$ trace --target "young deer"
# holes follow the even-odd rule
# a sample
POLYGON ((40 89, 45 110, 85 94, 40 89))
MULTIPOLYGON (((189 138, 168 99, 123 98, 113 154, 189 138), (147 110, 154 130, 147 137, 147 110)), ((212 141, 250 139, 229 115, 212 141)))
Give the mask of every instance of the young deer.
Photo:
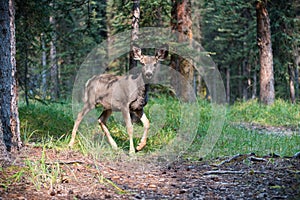
POLYGON ((168 53, 168 46, 164 45, 160 49, 156 50, 155 56, 151 56, 143 55, 139 47, 135 46, 132 49, 135 60, 139 60, 142 65, 142 73, 138 75, 119 76, 108 74, 103 74, 95 76, 88 80, 85 87, 84 104, 83 109, 79 113, 75 122, 72 133, 72 137, 68 146, 72 147, 74 143, 76 135, 79 125, 83 118, 88 112, 96 107, 96 105, 102 105, 103 111, 98 120, 100 126, 107 137, 109 142, 113 149, 117 149, 117 145, 110 133, 106 125, 107 120, 112 113, 112 111, 121 111, 125 122, 130 141, 130 148, 129 152, 130 154, 135 152, 133 141, 133 127, 131 117, 133 115, 139 118, 143 124, 144 132, 140 142, 136 149, 139 151, 146 145, 147 136, 150 125, 149 121, 143 111, 143 107, 147 104, 147 99, 148 85, 153 77, 157 63, 167 57, 168 53))

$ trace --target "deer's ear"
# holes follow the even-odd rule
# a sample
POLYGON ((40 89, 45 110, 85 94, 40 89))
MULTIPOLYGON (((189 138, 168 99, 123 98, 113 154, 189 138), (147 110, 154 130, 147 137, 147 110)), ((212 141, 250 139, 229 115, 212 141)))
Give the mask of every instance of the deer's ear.
POLYGON ((136 45, 132 45, 132 51, 134 60, 141 60, 142 56, 142 52, 140 48, 141 47, 139 47, 136 45))
POLYGON ((155 55, 156 59, 161 61, 165 59, 168 55, 168 52, 169 46, 166 44, 162 46, 158 49, 156 51, 155 55))

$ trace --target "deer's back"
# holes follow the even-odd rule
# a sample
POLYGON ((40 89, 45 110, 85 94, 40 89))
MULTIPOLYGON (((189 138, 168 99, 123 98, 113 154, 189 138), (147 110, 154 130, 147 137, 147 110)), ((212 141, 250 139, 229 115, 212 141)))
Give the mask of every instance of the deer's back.
POLYGON ((146 103, 146 90, 144 84, 141 83, 141 76, 135 77, 131 75, 127 76, 118 76, 110 74, 101 74, 93 77, 87 81, 85 91, 85 102, 91 105, 96 105, 101 104, 105 109, 120 110, 124 106, 129 105, 130 110, 142 110, 146 103))

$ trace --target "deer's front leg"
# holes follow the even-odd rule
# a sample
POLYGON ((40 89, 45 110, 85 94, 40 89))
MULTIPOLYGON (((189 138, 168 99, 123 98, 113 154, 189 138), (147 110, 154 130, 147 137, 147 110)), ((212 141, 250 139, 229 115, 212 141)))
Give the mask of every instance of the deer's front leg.
POLYGON ((123 108, 122 111, 123 117, 126 125, 128 136, 129 134, 130 145, 129 154, 134 154, 135 152, 135 150, 133 140, 133 127, 130 115, 129 108, 123 108))
POLYGON ((143 113, 141 118, 139 119, 142 121, 144 128, 144 132, 140 142, 136 149, 139 151, 144 148, 146 144, 148 131, 150 127, 150 123, 148 119, 145 114, 146 113, 143 113))

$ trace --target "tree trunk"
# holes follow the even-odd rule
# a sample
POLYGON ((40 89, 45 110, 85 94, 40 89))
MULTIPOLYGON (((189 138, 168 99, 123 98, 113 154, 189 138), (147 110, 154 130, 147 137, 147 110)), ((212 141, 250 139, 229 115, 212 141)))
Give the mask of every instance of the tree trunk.
POLYGON ((295 80, 294 69, 292 65, 293 64, 288 64, 288 68, 289 80, 289 86, 290 94, 291 102, 294 104, 296 101, 295 95, 295 91, 294 80, 295 80))
MULTIPOLYGON (((132 51, 132 44, 136 41, 138 40, 139 27, 140 11, 140 1, 138 0, 132 0, 133 6, 133 14, 132 23, 131 40, 131 49, 132 51)), ((133 68, 137 67, 137 61, 133 59, 133 52, 131 51, 129 61, 129 70, 133 69, 133 68)))
POLYGON ((247 101, 248 99, 248 87, 249 89, 248 82, 248 72, 247 70, 248 62, 246 58, 243 62, 242 69, 242 97, 243 101, 247 101))
POLYGON ((28 49, 26 46, 25 50, 25 54, 24 69, 24 86, 25 100, 27 107, 29 104, 28 88, 28 77, 27 79, 28 73, 28 49))
POLYGON ((11 35, 10 39, 11 47, 11 53, 12 77, 11 94, 12 98, 11 103, 11 126, 12 136, 13 134, 12 140, 13 144, 17 144, 13 146, 15 147, 16 146, 18 150, 21 148, 22 144, 20 136, 20 125, 18 109, 18 101, 17 80, 16 75, 17 73, 15 56, 16 54, 15 29, 15 7, 14 0, 9 0, 10 20, 10 29, 11 35))
MULTIPOLYGON (((50 67, 51 86, 51 96, 54 100, 58 98, 59 96, 59 88, 58 69, 57 59, 56 44, 56 38, 57 40, 56 31, 56 23, 55 18, 54 16, 50 16, 50 24, 52 28, 52 32, 50 46, 50 61, 51 69, 50 67)), ((51 2, 50 5, 53 9, 54 6, 51 2)))
POLYGON ((257 73, 255 69, 253 73, 253 77, 252 92, 252 99, 255 99, 257 95, 257 73))
MULTIPOLYGON (((172 0, 173 5, 172 10, 171 16, 172 14, 171 23, 172 29, 174 32, 178 32, 178 42, 181 43, 187 42, 191 45, 193 37, 192 30, 191 8, 191 4, 190 0, 172 0)), ((191 97, 191 91, 190 87, 193 85, 194 71, 193 65, 189 61, 182 58, 182 57, 175 55, 171 55, 171 66, 174 70, 178 72, 183 76, 184 80, 178 77, 176 73, 173 73, 172 78, 172 83, 171 83, 175 90, 177 95, 181 97, 183 101, 187 102, 193 100, 191 97)))
POLYGON ((0 100, 0 133, 1 147, 3 152, 1 153, 0 157, 3 156, 8 155, 6 151, 10 151, 15 148, 15 146, 21 145, 19 127, 19 123, 17 101, 17 90, 15 76, 16 72, 15 59, 15 42, 14 19, 14 5, 12 0, 7 1, 0 1, 0 8, 1 12, 0 19, 0 71, 0 89, 1 93, 0 100), (6 146, 3 150, 3 143, 6 146))
POLYGON ((230 70, 228 66, 226 69, 226 99, 227 103, 230 103, 230 70))
POLYGON ((299 52, 300 48, 295 47, 293 48, 294 54, 294 72, 295 88, 295 96, 298 100, 299 96, 299 73, 300 57, 299 52))
POLYGON ((46 57, 46 53, 45 40, 43 32, 41 35, 41 39, 42 55, 41 61, 42 67, 42 82, 41 87, 42 99, 45 99, 47 94, 47 66, 46 57))
POLYGON ((273 104, 275 99, 274 82, 273 66, 273 62, 272 45, 271 40, 270 21, 266 7, 267 0, 257 1, 256 7, 257 23, 257 39, 259 49, 260 63, 260 101, 267 105, 273 104))
MULTIPOLYGON (((0 167, 2 167, 10 164, 11 160, 5 144, 4 141, 4 135, 2 127, 1 118, 1 114, 0 117, 0 167)), ((1 105, 0 108, 1 110, 1 105)), ((1 9, 1 5, 0 7, 1 9)))
POLYGON ((0 98, 0 105, 1 107, 0 114, 2 126, 1 126, 3 133, 3 140, 7 150, 10 151, 12 146, 12 133, 10 128, 11 108, 11 101, 12 99, 11 94, 12 76, 11 49, 10 43, 11 37, 10 29, 9 6, 9 1, 0 1, 0 9, 1 11, 0 20, 0 67, 1 65, 0 72, 0 89, 1 93, 0 98))

